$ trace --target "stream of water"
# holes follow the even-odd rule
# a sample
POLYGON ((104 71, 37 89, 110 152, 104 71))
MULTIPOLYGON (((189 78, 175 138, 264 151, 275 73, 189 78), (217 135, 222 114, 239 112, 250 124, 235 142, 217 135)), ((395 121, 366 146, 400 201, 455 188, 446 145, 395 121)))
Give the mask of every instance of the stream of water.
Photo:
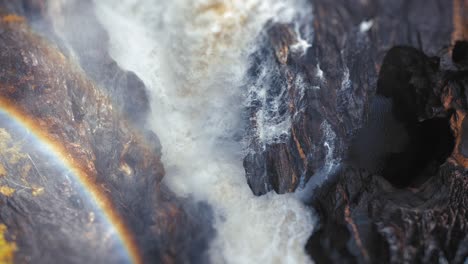
POLYGON ((293 194, 279 195, 272 193, 259 197, 253 195, 246 182, 242 161, 244 152, 242 141, 244 127, 242 113, 246 99, 245 82, 249 61, 249 56, 257 47, 254 41, 269 19, 292 24, 305 3, 298 0, 174 0, 170 1, 124 0, 117 3, 113 0, 99 0, 97 4, 97 14, 109 33, 111 41, 111 55, 123 68, 134 71, 145 83, 151 93, 152 113, 148 124, 159 136, 163 149, 163 162, 166 169, 165 183, 180 196, 189 196, 208 202, 215 211, 214 225, 217 233, 210 246, 210 257, 213 263, 311 263, 303 248, 311 233, 315 221, 310 209, 301 204, 293 194))

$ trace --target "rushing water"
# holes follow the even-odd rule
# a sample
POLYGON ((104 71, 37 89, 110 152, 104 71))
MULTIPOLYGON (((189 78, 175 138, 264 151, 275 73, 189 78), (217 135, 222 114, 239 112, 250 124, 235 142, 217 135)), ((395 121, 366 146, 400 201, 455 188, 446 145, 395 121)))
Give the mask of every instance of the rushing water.
POLYGON ((111 38, 111 54, 122 67, 136 72, 144 81, 151 93, 152 98, 152 113, 149 124, 159 136, 163 147, 163 160, 167 173, 164 181, 177 194, 208 202, 216 212, 214 222, 217 233, 210 247, 210 257, 214 263, 306 263, 311 261, 304 252, 304 245, 312 230, 314 221, 309 209, 304 206, 292 195, 279 195, 272 193, 259 197, 254 196, 247 185, 242 164, 243 153, 242 144, 243 127, 242 112, 247 96, 244 87, 250 54, 256 49, 255 40, 267 21, 292 22, 304 5, 298 0, 174 0, 170 1, 124 0, 117 3, 113 0, 99 0, 97 8, 100 19, 107 29, 111 38))

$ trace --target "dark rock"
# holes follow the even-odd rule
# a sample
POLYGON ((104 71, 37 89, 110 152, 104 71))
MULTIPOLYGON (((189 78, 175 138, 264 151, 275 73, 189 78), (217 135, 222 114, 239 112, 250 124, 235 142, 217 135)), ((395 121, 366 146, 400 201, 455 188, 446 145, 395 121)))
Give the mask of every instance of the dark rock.
POLYGON ((465 70, 468 66, 468 41, 457 41, 452 51, 452 59, 455 64, 460 68, 465 70))
MULTIPOLYGON (((312 45, 303 56, 297 56, 290 51, 293 27, 270 25, 265 29, 264 44, 253 57, 276 62, 270 67, 274 81, 267 90, 267 99, 277 97, 277 87, 286 87, 282 100, 287 103, 285 114, 291 121, 290 130, 274 140, 266 142, 254 137, 249 146, 249 153, 244 162, 248 181, 255 195, 274 190, 280 193, 296 190, 304 182, 320 186, 315 188, 305 188, 310 203, 318 213, 321 223, 307 243, 307 250, 317 263, 464 263, 468 256, 467 248, 468 232, 466 228, 467 196, 467 165, 464 126, 467 106, 465 60, 464 42, 467 38, 466 2, 460 1, 335 1, 313 0, 313 30, 306 30, 307 21, 297 20, 302 38, 313 39, 312 45), (337 171, 324 169, 338 163, 342 164, 337 171), (324 171, 328 171, 328 181, 320 185, 324 177, 324 171), (301 90, 299 83, 307 88, 301 90)), ((258 134, 258 113, 265 110, 264 104, 252 104, 250 134, 258 134)), ((261 77, 256 69, 262 59, 255 59, 251 73, 253 84, 261 77)))
POLYGON ((351 151, 338 175, 317 190, 312 204, 318 211, 321 218, 321 226, 308 241, 307 250, 315 258, 338 263, 432 263, 437 262, 464 263, 468 257, 465 245, 468 234, 466 227, 466 195, 467 181, 465 157, 460 148, 463 143, 463 124, 466 108, 466 97, 461 91, 467 75, 463 72, 454 73, 451 66, 447 71, 439 68, 439 58, 427 56, 415 48, 398 47, 389 50, 380 69, 377 91, 370 107, 363 127, 359 129, 350 146, 351 151), (386 104, 380 101, 391 100, 386 104), (388 128, 398 126, 397 130, 388 128))
MULTIPOLYGON (((291 191, 327 166, 330 160, 326 160, 327 155, 336 162, 344 157, 350 139, 363 124, 365 114, 376 91, 377 83, 377 74, 385 54, 392 46, 401 45, 420 47, 428 54, 427 67, 437 67, 437 60, 430 59, 450 45, 452 30, 452 4, 444 1, 414 1, 410 3, 399 1, 390 3, 383 1, 349 1, 337 4, 333 2, 316 0, 312 2, 314 15, 295 22, 300 28, 299 33, 306 39, 313 39, 312 46, 303 54, 299 56, 289 49, 295 43, 297 34, 292 25, 269 25, 260 39, 264 44, 254 57, 251 73, 253 85, 261 78, 265 81, 265 76, 259 75, 262 65, 268 65, 271 83, 266 90, 266 104, 256 101, 250 109, 252 118, 262 111, 274 111, 267 103, 277 100, 281 103, 277 114, 264 117, 274 124, 287 119, 291 120, 291 129, 275 140, 266 142, 255 136, 258 132, 258 121, 254 118, 250 127, 249 137, 252 138, 249 148, 249 154, 244 162, 248 180, 255 194, 262 194, 273 189, 280 193, 291 191), (277 148, 266 147, 284 143, 284 150, 277 152, 277 148), (370 21, 371 27, 361 29, 361 22, 370 21), (274 181, 284 183, 276 187, 269 181, 274 178, 279 178, 274 181), (324 130, 325 126, 335 137, 327 136, 324 130), (280 167, 274 167, 273 162, 284 164, 280 167), (286 90, 278 94, 281 89, 286 90), (313 28, 307 27, 312 24, 313 28)), ((433 81, 422 78, 426 72, 415 73, 413 81, 420 82, 419 87, 433 81)), ((413 53, 413 62, 409 61, 400 63, 417 63, 417 57, 426 58, 424 53, 413 53)), ((436 115, 438 109, 417 109, 428 112, 428 116, 436 115)), ((417 100, 433 100, 434 96, 417 100)), ((384 80, 383 89, 385 85, 392 85, 384 80)), ((415 99, 409 97, 404 100, 415 99)))
POLYGON ((468 256, 465 244, 468 232, 465 225, 466 215, 466 205, 467 178, 463 171, 449 164, 444 164, 434 176, 417 189, 396 189, 378 175, 373 175, 349 168, 342 171, 336 181, 325 186, 318 191, 314 205, 321 217, 321 228, 313 234, 307 245, 307 249, 314 259, 328 259, 335 263, 414 263, 432 263, 436 262, 463 263, 468 256))
POLYGON ((379 173, 393 184, 402 187, 416 182, 421 173, 427 174, 429 167, 435 168, 446 160, 453 149, 454 139, 450 130, 448 118, 436 117, 440 115, 445 116, 440 98, 440 90, 438 78, 444 74, 439 73, 439 58, 429 58, 417 49, 406 47, 394 47, 386 54, 381 68, 377 85, 377 94, 372 101, 377 102, 386 100, 388 106, 382 107, 382 103, 374 103, 370 105, 367 123, 358 133, 351 145, 350 159, 360 160, 364 159, 367 164, 359 164, 358 167, 379 173))

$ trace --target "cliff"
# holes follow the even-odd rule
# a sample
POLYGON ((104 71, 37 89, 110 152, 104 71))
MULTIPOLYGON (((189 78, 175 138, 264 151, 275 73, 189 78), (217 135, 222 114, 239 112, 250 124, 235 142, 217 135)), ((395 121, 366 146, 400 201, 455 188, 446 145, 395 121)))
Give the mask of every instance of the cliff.
MULTIPOLYGON (((244 163, 248 181, 254 193, 260 195, 272 190, 281 193, 296 191, 315 209, 320 219, 320 225, 309 240, 307 250, 317 263, 429 263, 438 262, 463 263, 468 255, 467 246, 468 232, 466 228, 467 184, 463 126, 466 109, 466 43, 458 41, 467 40, 467 1, 347 1, 335 2, 316 0, 311 2, 313 6, 313 28, 308 28, 304 22, 298 31, 290 25, 274 24, 268 26, 262 39, 264 46, 253 56, 275 59, 278 74, 267 93, 267 98, 274 100, 278 95, 279 87, 286 87, 279 113, 292 125, 283 136, 267 141, 253 137, 248 146, 255 150, 246 156, 244 163), (293 48, 302 39, 314 39, 307 51, 299 55, 293 48)), ((258 119, 252 118, 250 129, 252 135, 258 135, 258 119)), ((255 118, 263 107, 251 106, 251 116, 255 118)), ((259 76, 254 63, 251 78, 255 83, 259 76)))
MULTIPOLYGON (((202 260, 207 241, 213 232, 209 224, 210 207, 178 198, 161 183, 164 174, 158 137, 141 125, 149 109, 144 83, 134 74, 123 70, 107 55, 106 35, 91 10, 85 24, 102 30, 92 36, 104 40, 96 50, 85 48, 81 38, 69 39, 78 35, 60 36, 60 29, 50 21, 61 21, 68 32, 75 33, 77 20, 64 11, 59 14, 45 1, 1 1, 0 6, 0 114, 0 183, 0 217, 7 246, 1 248, 5 262, 64 263, 113 263, 125 261, 129 256, 131 261, 142 262, 157 259, 167 262, 182 262, 202 260), (61 19, 52 15, 62 15, 61 19)), ((74 8, 85 3, 77 0, 58 9, 74 8)))

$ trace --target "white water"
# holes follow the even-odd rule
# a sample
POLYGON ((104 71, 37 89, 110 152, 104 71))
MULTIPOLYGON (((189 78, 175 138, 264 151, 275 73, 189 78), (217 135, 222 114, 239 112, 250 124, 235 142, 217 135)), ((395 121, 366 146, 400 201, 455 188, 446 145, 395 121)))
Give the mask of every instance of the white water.
POLYGON ((255 197, 247 185, 242 164, 242 144, 233 138, 243 131, 240 118, 245 95, 242 89, 249 63, 248 56, 256 48, 254 40, 269 19, 291 23, 298 11, 304 10, 298 0, 247 0, 243 1, 227 0, 175 0, 169 1, 125 0, 117 2, 113 0, 99 0, 96 12, 111 36, 111 54, 122 67, 134 71, 145 82, 152 95, 152 114, 149 123, 160 138, 163 148, 163 160, 167 173, 165 177, 166 184, 179 195, 190 195, 199 200, 207 201, 213 208, 216 215, 214 220, 217 234, 210 247, 210 256, 213 263, 307 263, 311 261, 304 252, 304 246, 313 228, 314 220, 309 209, 304 207, 293 195, 278 195, 271 193, 261 197, 255 197))

